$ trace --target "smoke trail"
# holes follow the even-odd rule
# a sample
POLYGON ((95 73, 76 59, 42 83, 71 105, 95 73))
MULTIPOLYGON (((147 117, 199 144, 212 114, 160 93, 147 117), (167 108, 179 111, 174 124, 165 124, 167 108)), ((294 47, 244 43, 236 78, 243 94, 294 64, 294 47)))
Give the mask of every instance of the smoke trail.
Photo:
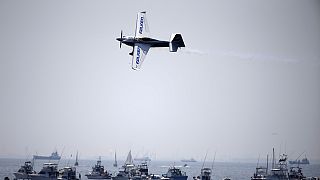
POLYGON ((197 55, 207 55, 209 54, 205 52, 197 49, 187 48, 182 48, 181 51, 183 53, 197 55))
POLYGON ((223 52, 217 53, 223 56, 235 57, 240 59, 254 61, 265 61, 272 62, 270 61, 279 62, 295 63, 299 62, 298 60, 290 58, 285 57, 281 57, 267 54, 255 53, 248 52, 244 53, 237 52, 231 51, 227 52, 223 52))

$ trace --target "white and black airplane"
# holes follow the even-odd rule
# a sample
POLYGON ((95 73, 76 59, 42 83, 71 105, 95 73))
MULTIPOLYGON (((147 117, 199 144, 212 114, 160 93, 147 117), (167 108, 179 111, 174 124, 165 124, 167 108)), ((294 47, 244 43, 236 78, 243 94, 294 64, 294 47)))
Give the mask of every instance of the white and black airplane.
POLYGON ((169 47, 169 51, 172 52, 176 52, 178 48, 182 47, 186 47, 183 40, 181 34, 172 34, 170 40, 171 41, 163 41, 151 38, 146 36, 149 30, 148 31, 148 26, 146 16, 146 12, 141 12, 137 14, 135 37, 123 36, 121 30, 121 37, 116 39, 116 40, 120 41, 120 49, 122 44, 123 43, 133 47, 133 51, 129 54, 134 57, 132 57, 132 69, 137 70, 141 68, 141 64, 142 64, 147 54, 149 49, 152 47, 169 47))

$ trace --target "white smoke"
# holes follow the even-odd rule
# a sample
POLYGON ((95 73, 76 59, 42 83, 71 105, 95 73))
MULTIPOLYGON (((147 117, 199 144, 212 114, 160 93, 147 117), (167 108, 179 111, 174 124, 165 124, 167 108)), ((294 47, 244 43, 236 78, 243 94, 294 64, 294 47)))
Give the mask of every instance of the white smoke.
POLYGON ((297 63, 300 62, 296 59, 285 57, 278 56, 267 54, 260 53, 246 52, 226 51, 217 51, 219 50, 210 51, 210 53, 197 49, 189 48, 182 48, 180 51, 183 53, 195 55, 214 55, 228 57, 234 57, 243 60, 252 61, 256 61, 275 62, 280 62, 293 63, 297 63))
POLYGON ((209 54, 205 52, 197 49, 187 48, 181 48, 180 52, 181 51, 183 53, 197 55, 207 55, 209 54))
POLYGON ((231 51, 227 52, 220 52, 219 55, 225 56, 234 57, 245 60, 252 61, 259 61, 278 62, 295 63, 300 62, 297 60, 292 58, 276 56, 272 55, 259 53, 245 52, 238 52, 231 51))

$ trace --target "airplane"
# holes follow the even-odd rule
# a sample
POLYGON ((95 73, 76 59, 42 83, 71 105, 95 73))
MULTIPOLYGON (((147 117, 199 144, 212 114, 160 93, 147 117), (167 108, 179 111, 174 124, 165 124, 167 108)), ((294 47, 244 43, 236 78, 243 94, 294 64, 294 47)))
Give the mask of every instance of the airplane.
POLYGON ((134 37, 130 36, 123 36, 122 29, 121 31, 120 38, 116 38, 116 40, 120 41, 120 49, 123 43, 129 46, 132 46, 133 48, 132 52, 128 54, 132 56, 132 69, 137 70, 139 70, 150 48, 157 47, 169 47, 169 51, 172 52, 177 52, 177 49, 185 46, 182 36, 178 33, 172 34, 170 38, 170 41, 164 41, 151 38, 146 36, 148 34, 149 30, 146 17, 146 12, 144 11, 137 14, 136 24, 135 35, 134 37))

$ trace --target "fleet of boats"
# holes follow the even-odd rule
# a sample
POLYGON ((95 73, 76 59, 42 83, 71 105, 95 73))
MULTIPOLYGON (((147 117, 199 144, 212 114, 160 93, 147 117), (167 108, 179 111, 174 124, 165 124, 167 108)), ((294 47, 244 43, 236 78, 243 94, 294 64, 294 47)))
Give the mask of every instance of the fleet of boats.
POLYGON ((258 166, 256 167, 256 171, 252 177, 251 176, 251 180, 301 180, 306 179, 302 172, 302 168, 298 166, 290 167, 290 171, 288 168, 287 161, 287 155, 285 154, 280 155, 278 162, 276 162, 274 154, 274 148, 273 151, 272 162, 272 166, 270 170, 269 171, 268 162, 268 157, 267 155, 267 160, 266 167, 258 166))
MULTIPOLYGON (((136 165, 133 161, 131 151, 129 151, 127 158, 124 164, 120 167, 118 172, 114 174, 109 173, 104 167, 101 162, 101 158, 100 156, 96 164, 92 167, 92 171, 84 175, 89 179, 99 179, 122 180, 151 180, 155 179, 166 180, 188 180, 188 175, 177 166, 173 166, 169 167, 167 173, 161 175, 149 174, 148 161, 141 162, 136 165)), ((60 170, 57 163, 44 163, 42 168, 37 174, 33 167, 34 162, 28 161, 17 171, 13 173, 16 179, 43 180, 77 180, 81 179, 81 174, 77 176, 76 167, 78 164, 78 153, 77 151, 76 164, 72 167, 64 167, 60 170)), ((273 154, 271 168, 268 167, 268 155, 267 159, 266 167, 260 166, 257 165, 255 173, 251 178, 251 180, 301 180, 306 179, 299 164, 288 168, 287 163, 287 155, 282 154, 277 162, 274 157, 274 149, 273 154)), ((192 178, 195 180, 211 180, 213 175, 212 171, 213 169, 213 163, 211 168, 207 167, 204 167, 206 157, 205 157, 199 176, 192 178)), ((115 161, 113 165, 117 167, 116 153, 115 156, 115 161)), ((231 178, 223 178, 226 180, 231 178)))

